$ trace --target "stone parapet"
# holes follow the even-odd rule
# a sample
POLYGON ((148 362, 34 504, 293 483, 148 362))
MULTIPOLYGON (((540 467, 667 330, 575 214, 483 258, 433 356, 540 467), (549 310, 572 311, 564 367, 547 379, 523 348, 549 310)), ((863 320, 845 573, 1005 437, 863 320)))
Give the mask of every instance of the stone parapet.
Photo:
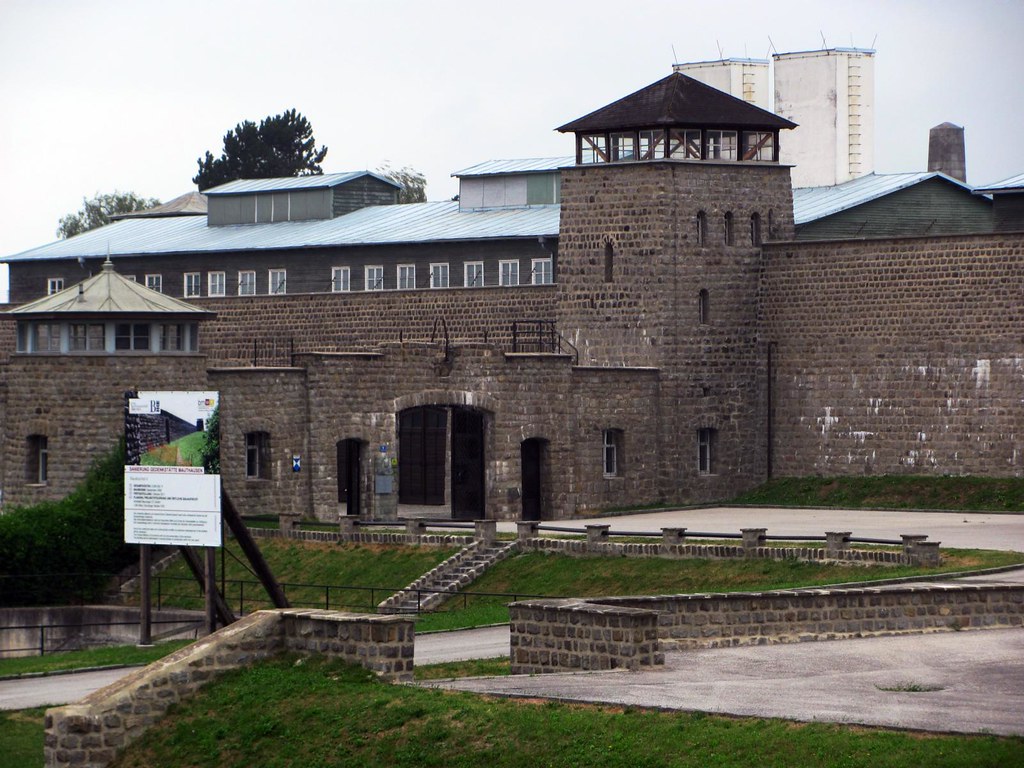
POLYGON ((617 598, 527 601, 510 605, 512 670, 515 674, 622 668, 633 670, 663 663, 665 651, 855 638, 861 637, 1024 626, 1024 587, 1016 585, 973 586, 943 586, 938 585, 850 589, 816 589, 754 593, 704 594, 617 598), (652 646, 649 628, 656 627, 657 642, 652 646))
POLYGON ((632 671, 665 663, 658 642, 658 614, 654 611, 621 606, 601 605, 580 600, 553 600, 521 601, 510 606, 511 644, 511 674, 534 674, 572 670, 599 670, 626 669, 632 671))
POLYGON ((317 653, 357 663, 390 681, 411 681, 413 666, 414 629, 412 620, 396 616, 379 616, 326 611, 289 609, 257 612, 161 660, 126 675, 118 681, 87 696, 78 704, 46 710, 44 756, 47 767, 102 768, 113 761, 118 753, 157 721, 171 705, 190 696, 221 672, 264 660, 286 651, 304 654, 317 653))

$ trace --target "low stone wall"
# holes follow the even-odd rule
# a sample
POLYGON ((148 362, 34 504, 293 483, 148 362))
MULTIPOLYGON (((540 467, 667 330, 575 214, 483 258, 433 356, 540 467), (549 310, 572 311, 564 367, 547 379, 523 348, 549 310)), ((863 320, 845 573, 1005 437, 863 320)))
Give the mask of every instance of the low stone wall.
POLYGON ((932 586, 838 589, 608 598, 589 600, 530 600, 510 605, 512 674, 573 671, 584 669, 635 668, 663 664, 665 650, 677 650, 797 642, 968 629, 1019 627, 1024 625, 1024 587, 1016 585, 970 586, 932 586), (657 626, 658 645, 652 652, 646 638, 636 638, 633 651, 625 648, 629 635, 620 632, 621 640, 608 635, 610 609, 631 609, 630 622, 641 623, 640 613, 657 626))
POLYGON ((712 559, 751 558, 873 565, 906 565, 931 566, 940 564, 939 542, 929 542, 926 535, 903 535, 901 550, 856 549, 849 546, 850 532, 826 532, 824 546, 767 547, 766 528, 750 528, 741 530, 741 545, 686 543, 687 528, 661 528, 661 538, 648 542, 614 542, 609 540, 609 524, 586 525, 586 539, 560 539, 539 537, 541 523, 531 521, 517 523, 520 550, 576 556, 653 557, 712 559))
POLYGON ((631 671, 664 663, 664 656, 659 647, 657 612, 624 606, 602 605, 581 600, 550 599, 510 605, 511 627, 510 646, 511 674, 532 674, 569 670, 598 670, 627 669, 631 671))
POLYGON ((357 663, 390 681, 411 681, 414 661, 414 630, 411 618, 320 611, 286 609, 257 612, 86 697, 80 703, 47 710, 45 718, 45 766, 52 767, 104 768, 122 750, 162 716, 170 705, 190 696, 219 673, 271 657, 283 652, 317 653, 357 663))
POLYGON ((366 529, 360 530, 352 526, 347 528, 343 525, 341 532, 327 531, 314 531, 249 528, 254 538, 284 538, 305 541, 317 541, 335 543, 375 544, 384 545, 431 546, 440 548, 463 547, 472 542, 472 537, 468 536, 428 534, 419 529, 411 532, 409 525, 404 532, 394 530, 366 529))

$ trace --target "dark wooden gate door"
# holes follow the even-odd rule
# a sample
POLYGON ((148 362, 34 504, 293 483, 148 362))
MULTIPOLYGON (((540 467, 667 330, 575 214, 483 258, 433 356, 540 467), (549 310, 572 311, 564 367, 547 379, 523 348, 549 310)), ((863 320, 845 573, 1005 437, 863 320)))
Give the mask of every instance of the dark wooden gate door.
POLYGON ((353 439, 348 439, 337 442, 337 465, 338 503, 347 505, 346 515, 361 515, 361 485, 360 481, 361 447, 360 441, 353 439))
POLYGON ((455 408, 453 412, 452 441, 452 516, 456 519, 482 519, 485 513, 484 494, 484 476, 485 472, 484 451, 484 419, 482 413, 464 408, 455 408))
POLYGON ((522 520, 542 520, 542 506, 541 502, 542 494, 542 469, 543 441, 539 439, 529 439, 521 442, 522 488, 522 520))
POLYGON ((447 411, 442 408, 422 407, 401 412, 399 422, 399 502, 403 504, 442 505, 445 501, 447 411))

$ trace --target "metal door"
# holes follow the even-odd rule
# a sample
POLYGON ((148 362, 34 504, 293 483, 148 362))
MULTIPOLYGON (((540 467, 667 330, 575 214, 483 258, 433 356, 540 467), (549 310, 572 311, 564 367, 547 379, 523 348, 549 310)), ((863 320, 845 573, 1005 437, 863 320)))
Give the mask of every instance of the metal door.
POLYGON ((353 439, 347 439, 337 442, 337 466, 338 500, 339 504, 346 504, 346 515, 361 515, 361 444, 359 440, 353 439))
POLYGON ((522 520, 542 520, 542 466, 544 441, 540 439, 529 439, 521 442, 522 488, 522 520))
POLYGON ((433 407, 420 407, 401 412, 399 420, 399 504, 440 505, 445 504, 445 493, 447 413, 446 409, 433 407))
POLYGON ((484 419, 482 413, 467 408, 455 408, 453 412, 452 441, 452 516, 456 519, 482 519, 485 514, 484 483, 484 419))

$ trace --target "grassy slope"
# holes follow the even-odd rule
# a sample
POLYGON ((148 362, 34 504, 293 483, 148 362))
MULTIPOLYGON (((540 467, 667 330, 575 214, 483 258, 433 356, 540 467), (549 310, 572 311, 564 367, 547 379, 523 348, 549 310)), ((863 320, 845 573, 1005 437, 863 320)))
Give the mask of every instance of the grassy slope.
POLYGON ((287 659, 232 673, 177 708, 123 755, 114 768, 155 768, 185 766, 228 768, 258 766, 321 768, 328 766, 423 766, 503 768, 507 766, 701 766, 870 766, 881 768, 915 765, 984 767, 1019 764, 1024 740, 989 737, 935 736, 817 724, 802 725, 776 720, 722 718, 690 713, 665 713, 631 709, 501 700, 465 694, 380 684, 361 669, 311 659, 301 663, 287 659))
POLYGON ((130 645, 87 649, 78 651, 56 653, 38 656, 11 658, 0 658, 0 677, 28 674, 49 673, 96 667, 126 665, 141 665, 148 664, 188 644, 192 640, 173 640, 145 648, 130 645))
MULTIPOLYGON (((292 585, 333 585, 368 589, 330 590, 331 609, 371 610, 392 592, 405 586, 453 554, 456 550, 410 547, 388 547, 368 545, 344 545, 271 539, 262 539, 257 542, 277 580, 292 585)), ((203 604, 198 589, 183 562, 178 562, 162 573, 161 595, 163 605, 202 610, 203 604), (171 581, 170 577, 177 577, 185 581, 171 581)), ((287 586, 286 593, 295 606, 324 607, 325 589, 314 587, 287 586)), ((233 539, 227 545, 227 578, 256 581, 233 539)), ((245 584, 244 589, 246 611, 269 607, 266 594, 258 584, 245 584)), ((236 611, 239 607, 239 586, 229 584, 226 590, 229 603, 236 611)))
MULTIPOLYGON (((875 580, 958 570, 982 568, 1024 562, 1024 556, 1019 553, 966 550, 948 550, 943 553, 944 561, 941 567, 933 569, 881 566, 845 566, 789 561, 749 560, 674 560, 651 558, 572 558, 542 554, 520 554, 498 564, 470 586, 472 592, 515 593, 526 595, 575 596, 580 597, 760 590, 845 582, 875 580)), ((508 621, 506 604, 512 600, 506 597, 453 598, 441 613, 424 615, 417 624, 417 631, 446 629, 508 621)))
POLYGON ((45 707, 18 711, 0 711, 0 768, 20 768, 41 765, 44 740, 43 719, 45 707))
POLYGON ((782 478, 769 482, 734 500, 738 503, 795 506, 819 506, 857 508, 982 510, 1024 512, 1024 480, 1011 478, 890 476, 782 478))

